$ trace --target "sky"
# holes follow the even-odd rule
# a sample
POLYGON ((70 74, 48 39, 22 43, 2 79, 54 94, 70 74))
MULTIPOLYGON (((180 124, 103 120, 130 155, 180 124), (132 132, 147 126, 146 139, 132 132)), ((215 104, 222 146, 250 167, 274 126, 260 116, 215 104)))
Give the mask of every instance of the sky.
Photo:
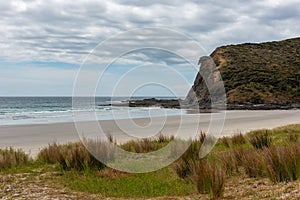
POLYGON ((152 0, 136 1, 130 0, 94 1, 80 0, 76 1, 66 0, 37 0, 12 0, 0 2, 0 96, 72 96, 75 87, 84 88, 90 88, 89 93, 79 93, 85 95, 94 94, 98 96, 125 95, 156 96, 185 96, 193 82, 198 70, 197 61, 202 55, 209 55, 217 46, 250 42, 261 42, 279 40, 300 36, 300 0, 234 0, 230 1, 218 0, 170 0, 162 1, 152 0))

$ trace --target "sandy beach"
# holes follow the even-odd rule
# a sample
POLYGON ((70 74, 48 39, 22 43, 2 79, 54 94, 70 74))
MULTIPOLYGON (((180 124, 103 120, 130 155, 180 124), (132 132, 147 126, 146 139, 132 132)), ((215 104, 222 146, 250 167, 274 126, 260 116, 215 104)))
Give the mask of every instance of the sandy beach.
MULTIPOLYGON (((183 130, 186 137, 188 137, 192 134, 194 134, 194 127, 199 125, 199 131, 207 132, 212 114, 206 113, 198 115, 192 114, 178 116, 156 117, 151 120, 148 118, 131 119, 109 120, 98 121, 97 123, 104 133, 112 135, 119 143, 134 138, 133 136, 140 138, 149 136, 149 134, 155 134, 159 133, 168 134, 175 134, 179 127, 183 130), (147 130, 146 132, 141 130, 147 130)), ((0 147, 3 148, 8 147, 21 148, 33 156, 35 156, 39 150, 52 142, 65 143, 71 141, 77 141, 80 139, 74 122, 70 122, 66 123, 41 124, 19 125, 14 125, 0 126, 0 147)), ((281 110, 263 111, 226 111, 226 119, 222 131, 221 136, 239 133, 245 133, 251 130, 267 128, 268 129, 289 124, 300 123, 300 110, 281 110)), ((79 122, 80 134, 86 135, 84 134, 94 133, 98 130, 94 129, 95 122, 79 122)), ((217 125, 220 122, 216 121, 217 125)))

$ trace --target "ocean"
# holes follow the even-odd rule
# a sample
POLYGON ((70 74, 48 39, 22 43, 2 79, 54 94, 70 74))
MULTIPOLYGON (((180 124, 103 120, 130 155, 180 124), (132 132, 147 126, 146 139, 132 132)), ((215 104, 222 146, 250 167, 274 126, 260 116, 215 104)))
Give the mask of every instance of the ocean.
MULTIPOLYGON (((95 97, 95 104, 91 105, 85 102, 82 106, 77 106, 75 111, 72 107, 72 97, 0 97, 0 125, 34 124, 54 123, 61 122, 73 122, 73 110, 80 114, 80 120, 84 121, 93 120, 91 112, 95 112, 97 120, 124 119, 129 118, 137 118, 169 115, 179 115, 183 113, 183 110, 173 109, 165 109, 154 107, 146 108, 142 107, 138 108, 130 108, 123 106, 103 106, 112 103, 120 103, 128 101, 130 99, 135 100, 144 99, 150 97, 99 97, 95 97)), ((170 97, 154 97, 160 99, 170 99, 170 97)), ((82 101, 86 101, 83 97, 82 101)))

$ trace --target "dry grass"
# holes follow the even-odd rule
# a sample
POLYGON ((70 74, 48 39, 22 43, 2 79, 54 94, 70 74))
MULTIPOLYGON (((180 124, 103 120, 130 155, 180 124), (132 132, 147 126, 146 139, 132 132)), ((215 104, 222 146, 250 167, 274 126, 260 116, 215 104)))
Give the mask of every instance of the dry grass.
POLYGON ((222 167, 220 167, 217 165, 211 165, 209 169, 210 187, 211 187, 210 191, 211 199, 218 199, 222 198, 224 194, 225 178, 225 173, 222 167))
POLYGON ((60 167, 64 170, 72 170, 72 169, 80 171, 93 168, 101 169, 106 166, 92 155, 95 155, 102 158, 100 160, 105 161, 103 162, 113 159, 113 155, 109 145, 109 143, 101 141, 91 141, 91 140, 84 143, 88 145, 89 149, 88 151, 85 146, 81 142, 74 143, 70 143, 63 145, 59 145, 55 143, 49 145, 48 147, 41 150, 38 155, 38 160, 51 164, 58 163, 60 167))
POLYGON ((272 144, 272 140, 270 136, 271 132, 272 131, 266 130, 257 130, 259 131, 254 131, 249 134, 249 141, 252 145, 254 147, 257 149, 262 149, 264 147, 268 147, 272 144))
POLYGON ((0 149, 0 169, 10 168, 27 165, 29 162, 29 156, 19 149, 17 150, 12 149, 14 148, 9 148, 7 149, 0 149))
POLYGON ((139 140, 131 140, 119 146, 126 151, 138 153, 146 153, 160 149, 166 145, 175 138, 173 137, 175 136, 166 136, 162 134, 159 134, 158 137, 154 138, 147 138, 139 140))
POLYGON ((293 134, 289 134, 289 141, 295 143, 297 143, 299 141, 299 137, 298 134, 292 133, 293 134))
POLYGON ((204 159, 198 161, 191 166, 189 167, 191 167, 193 171, 192 178, 196 186, 198 192, 202 194, 206 194, 210 192, 211 185, 210 184, 210 173, 209 175, 211 165, 206 161, 208 160, 204 159))
POLYGON ((237 134, 231 137, 232 144, 235 145, 242 145, 246 143, 247 141, 245 137, 240 133, 238 134, 237 134))
POLYGON ((211 197, 211 199, 218 199, 222 197, 224 193, 225 179, 225 172, 222 167, 205 159, 203 159, 196 162, 192 165, 193 169, 193 171, 192 178, 195 183, 197 190, 200 194, 204 194, 209 193, 211 197))
POLYGON ((223 170, 224 169, 227 176, 227 177, 231 177, 233 175, 238 173, 238 165, 234 155, 232 152, 221 152, 218 156, 218 158, 220 161, 222 165, 223 170))
POLYGON ((249 151, 246 151, 242 159, 242 165, 245 170, 245 172, 249 177, 253 178, 262 177, 265 170, 265 163, 264 158, 261 151, 253 150, 249 151))
POLYGON ((230 137, 223 137, 220 139, 220 143, 224 145, 225 147, 230 148, 231 144, 231 140, 230 137))
POLYGON ((300 144, 296 144, 296 145, 285 146, 281 146, 277 147, 276 146, 272 146, 269 148, 265 148, 263 151, 265 158, 266 161, 268 174, 270 179, 274 182, 280 182, 284 181, 288 182, 297 180, 299 178, 300 174, 300 144))

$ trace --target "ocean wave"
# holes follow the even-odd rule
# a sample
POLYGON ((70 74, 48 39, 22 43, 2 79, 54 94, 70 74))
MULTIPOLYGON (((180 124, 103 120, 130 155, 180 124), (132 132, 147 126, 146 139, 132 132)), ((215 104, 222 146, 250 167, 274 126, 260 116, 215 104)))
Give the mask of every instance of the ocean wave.
POLYGON ((29 119, 33 119, 36 117, 25 115, 15 115, 17 116, 12 116, 12 120, 20 120, 29 119))

